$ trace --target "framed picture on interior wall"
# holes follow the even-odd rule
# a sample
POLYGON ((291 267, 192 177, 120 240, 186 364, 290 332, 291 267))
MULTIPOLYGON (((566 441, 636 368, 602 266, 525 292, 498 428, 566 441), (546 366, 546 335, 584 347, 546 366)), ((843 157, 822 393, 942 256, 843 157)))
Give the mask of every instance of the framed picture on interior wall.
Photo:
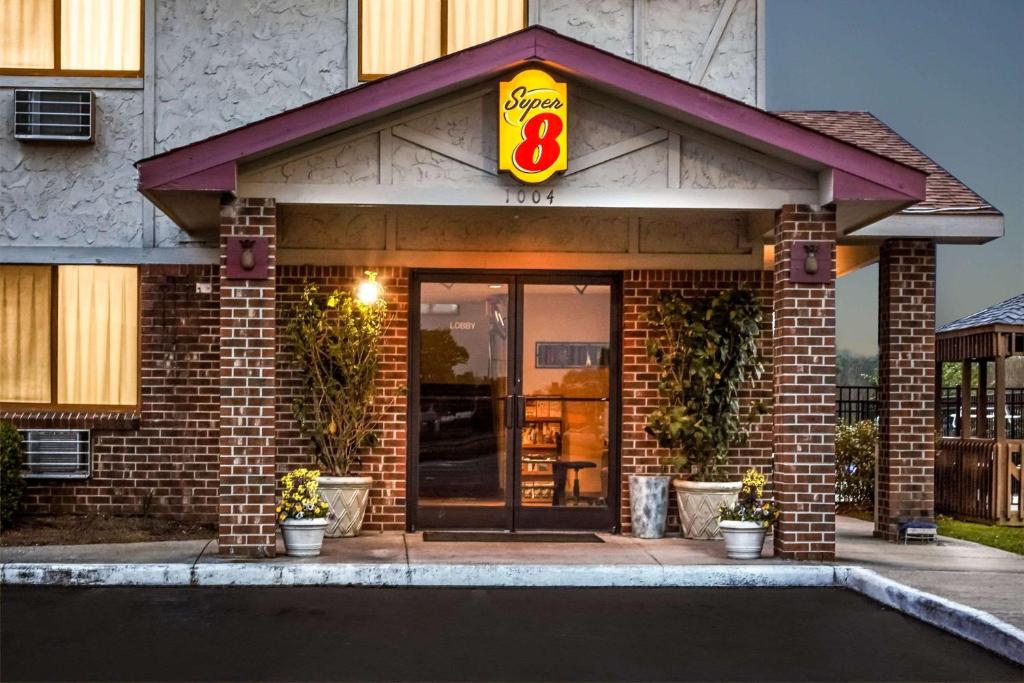
POLYGON ((556 369, 599 367, 604 367, 608 366, 609 350, 608 342, 560 342, 538 341, 535 345, 535 368, 556 369))

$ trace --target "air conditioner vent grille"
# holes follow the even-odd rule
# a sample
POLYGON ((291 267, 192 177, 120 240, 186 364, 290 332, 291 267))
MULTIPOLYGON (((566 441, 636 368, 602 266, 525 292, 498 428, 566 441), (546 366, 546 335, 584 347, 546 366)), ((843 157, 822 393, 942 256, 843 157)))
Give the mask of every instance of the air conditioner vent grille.
POLYGON ((21 431, 25 446, 25 477, 30 478, 88 478, 90 474, 90 430, 45 430, 31 429, 21 431))
POLYGON ((80 142, 91 142, 94 137, 94 94, 90 91, 66 90, 15 90, 15 138, 25 140, 80 142))

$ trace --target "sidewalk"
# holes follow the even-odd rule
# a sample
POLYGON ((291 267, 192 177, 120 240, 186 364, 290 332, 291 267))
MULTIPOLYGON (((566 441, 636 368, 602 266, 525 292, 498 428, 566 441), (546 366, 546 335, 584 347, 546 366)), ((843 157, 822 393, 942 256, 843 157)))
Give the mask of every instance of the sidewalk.
POLYGON ((896 545, 872 538, 873 523, 841 516, 837 520, 837 544, 836 563, 867 568, 895 581, 989 613, 1019 628, 1024 629, 1024 556, 967 541, 943 537, 935 544, 896 545))

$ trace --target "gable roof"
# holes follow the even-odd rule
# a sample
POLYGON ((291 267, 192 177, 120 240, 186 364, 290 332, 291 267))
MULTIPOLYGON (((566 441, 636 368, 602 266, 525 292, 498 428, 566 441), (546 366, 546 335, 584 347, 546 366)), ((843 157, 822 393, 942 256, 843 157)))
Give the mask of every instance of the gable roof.
POLYGON ((889 158, 928 174, 924 200, 903 210, 904 214, 939 213, 956 215, 1002 215, 1000 211, 918 149, 871 113, 862 111, 783 111, 776 114, 782 117, 889 158))
POLYGON ((159 195, 164 192, 219 193, 236 190, 237 164, 325 135, 528 64, 537 64, 571 75, 591 85, 768 154, 818 169, 831 169, 845 180, 851 199, 880 200, 905 206, 925 198, 925 173, 902 162, 561 35, 544 27, 531 27, 214 136, 138 161, 140 191, 159 205, 159 195))
POLYGON ((942 326, 936 331, 940 333, 956 331, 993 325, 1017 325, 1024 326, 1024 292, 1002 302, 942 326))

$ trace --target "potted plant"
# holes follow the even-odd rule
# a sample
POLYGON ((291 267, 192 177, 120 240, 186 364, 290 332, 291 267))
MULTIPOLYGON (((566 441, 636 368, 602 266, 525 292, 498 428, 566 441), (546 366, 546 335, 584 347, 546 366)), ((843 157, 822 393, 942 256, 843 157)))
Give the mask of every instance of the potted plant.
POLYGON ((779 512, 775 502, 762 499, 765 476, 755 469, 749 469, 744 477, 737 502, 733 506, 721 505, 718 513, 719 525, 725 540, 727 556, 732 559, 759 559, 767 530, 778 520, 779 512))
POLYGON ((366 476, 354 476, 352 471, 360 455, 377 444, 377 428, 387 404, 377 398, 378 349, 389 325, 388 310, 375 274, 369 271, 354 293, 336 289, 325 295, 320 293, 315 285, 307 284, 289 322, 288 333, 294 357, 305 385, 293 402, 293 410, 301 431, 312 440, 314 461, 323 473, 319 480, 319 486, 334 516, 325 532, 328 537, 350 537, 360 534, 373 478, 366 476))
POLYGON ((281 478, 282 490, 281 502, 276 509, 287 554, 291 556, 302 557, 316 556, 320 554, 325 531, 329 523, 330 512, 328 504, 319 491, 318 479, 320 475, 320 471, 301 468, 288 473, 281 478))
MULTIPOLYGON (((740 413, 739 391, 749 378, 759 378, 764 370, 756 352, 763 313, 753 292, 743 286, 696 299, 686 298, 675 292, 662 292, 655 309, 646 317, 656 332, 648 339, 647 350, 659 368, 659 390, 664 402, 649 414, 646 429, 668 453, 667 463, 678 476, 671 482, 676 492, 682 532, 685 538, 704 539, 720 538, 716 511, 723 505, 734 505, 742 483, 727 481, 726 467, 730 447, 744 442, 746 438, 740 413)), ((750 420, 766 411, 762 403, 754 403, 748 416, 750 420)))

